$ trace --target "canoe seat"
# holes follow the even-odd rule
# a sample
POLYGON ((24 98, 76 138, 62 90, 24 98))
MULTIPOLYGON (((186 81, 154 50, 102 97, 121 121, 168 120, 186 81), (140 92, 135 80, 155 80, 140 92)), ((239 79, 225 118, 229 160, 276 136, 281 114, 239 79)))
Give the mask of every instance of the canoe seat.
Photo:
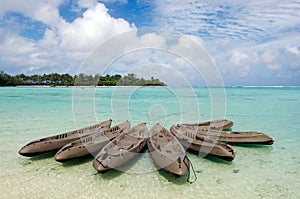
POLYGON ((120 146, 115 146, 109 149, 107 152, 110 156, 117 156, 121 154, 123 150, 125 152, 132 148, 134 145, 132 144, 130 145, 119 147, 120 146))
POLYGON ((120 141, 116 141, 115 146, 116 147, 127 147, 133 144, 132 141, 124 139, 120 141))
POLYGON ((157 142, 169 142, 171 139, 168 137, 161 137, 157 139, 157 142))
POLYGON ((157 146, 158 150, 161 150, 161 148, 159 144, 157 146))
POLYGON ((139 140, 139 138, 131 135, 125 135, 124 137, 129 140, 135 141, 139 140))
POLYGON ((118 156, 119 154, 118 148, 116 147, 113 147, 109 148, 107 151, 106 149, 106 154, 103 155, 105 156, 118 156))
POLYGON ((124 150, 130 150, 134 145, 135 144, 130 144, 132 145, 129 145, 122 147, 119 148, 119 151, 124 150))
POLYGON ((196 140, 198 140, 204 141, 204 138, 197 135, 196 134, 196 138, 195 136, 196 140))

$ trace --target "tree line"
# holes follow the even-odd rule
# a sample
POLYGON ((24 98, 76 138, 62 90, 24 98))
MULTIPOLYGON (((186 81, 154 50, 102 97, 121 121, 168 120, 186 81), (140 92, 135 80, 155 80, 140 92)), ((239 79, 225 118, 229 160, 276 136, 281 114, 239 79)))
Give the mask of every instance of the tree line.
POLYGON ((0 86, 15 86, 22 85, 26 86, 35 85, 60 86, 96 86, 94 85, 103 86, 165 86, 165 84, 158 79, 151 77, 151 79, 138 78, 134 73, 130 73, 122 77, 122 76, 118 74, 114 75, 108 75, 102 76, 98 74, 96 75, 87 75, 82 73, 78 75, 72 76, 69 74, 61 74, 55 73, 39 75, 35 74, 36 75, 27 75, 21 74, 12 76, 2 71, 0 73, 0 86))

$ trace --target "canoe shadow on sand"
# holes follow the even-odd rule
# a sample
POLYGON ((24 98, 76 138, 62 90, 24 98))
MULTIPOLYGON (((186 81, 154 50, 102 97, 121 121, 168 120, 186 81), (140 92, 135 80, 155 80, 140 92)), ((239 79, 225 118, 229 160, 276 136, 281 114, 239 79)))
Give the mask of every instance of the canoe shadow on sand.
MULTIPOLYGON (((107 171, 104 173, 98 173, 94 174, 98 177, 100 174, 100 178, 99 179, 111 180, 120 176, 130 170, 138 161, 140 161, 145 154, 146 153, 148 153, 148 150, 146 146, 141 153, 135 157, 129 162, 125 165, 119 168, 115 169, 111 169, 107 171)), ((187 183, 188 174, 180 177, 176 176, 173 174, 162 169, 156 168, 158 169, 152 172, 157 172, 158 170, 159 175, 163 176, 167 181, 178 185, 187 183)), ((142 175, 142 173, 138 173, 141 175, 142 175)))
MULTIPOLYGON (((132 160, 127 164, 117 169, 113 169, 109 170, 104 173, 95 173, 95 177, 96 176, 100 178, 98 179, 111 180, 120 176, 125 173, 139 160, 143 154, 140 154, 132 160)), ((159 175, 160 175, 166 179, 167 181, 177 185, 186 184, 187 182, 188 175, 181 176, 179 177, 173 174, 162 169, 157 168, 158 171, 159 175)), ((157 172, 157 171, 153 171, 153 172, 157 172)), ((140 175, 142 175, 141 173, 140 175)))
POLYGON ((257 149, 261 149, 263 148, 271 151, 273 148, 274 144, 272 145, 255 144, 237 143, 231 143, 229 144, 233 147, 241 147, 250 148, 257 149))
MULTIPOLYGON (((165 178, 168 182, 178 185, 186 184, 188 179, 188 175, 187 174, 183 176, 177 176, 169 172, 164 170, 165 169, 159 169, 158 171, 159 175, 160 175, 165 178)), ((192 170, 191 172, 191 178, 194 178, 193 173, 192 175, 192 170)), ((191 180, 193 179, 189 179, 191 180)))
POLYGON ((37 161, 49 158, 53 158, 56 152, 57 151, 51 151, 49 152, 48 152, 38 155, 30 157, 28 160, 35 161, 37 161))
MULTIPOLYGON (((144 153, 148 153, 148 149, 144 149, 142 154, 141 153, 132 160, 125 165, 119 168, 115 169, 111 169, 107 171, 104 173, 95 173, 96 177, 100 175, 100 179, 110 180, 118 177, 131 169, 136 162, 140 160, 144 154, 144 153)), ((190 179, 187 178, 189 178, 188 174, 187 174, 183 176, 177 176, 172 173, 169 172, 157 167, 157 171, 152 171, 154 172, 158 172, 158 174, 164 178, 169 182, 178 185, 186 184, 188 180, 193 181, 197 176, 198 171, 193 171, 191 166, 190 169, 190 179)), ((207 155, 209 156, 203 157, 203 158, 213 162, 231 165, 233 164, 233 162, 229 162, 213 156, 207 155)), ((188 150, 189 155, 192 156, 197 156, 197 158, 201 158, 197 152, 192 151, 188 150)))
POLYGON ((102 180, 102 179, 107 180, 111 180, 120 176, 125 172, 120 170, 115 169, 111 169, 109 170, 104 173, 100 173, 96 171, 95 170, 95 174, 94 175, 98 178, 102 180))
MULTIPOLYGON (((89 156, 82 157, 80 158, 76 158, 68 161, 62 162, 60 164, 64 167, 70 167, 85 163, 93 160, 94 157, 91 155, 89 156)), ((57 151, 52 151, 31 157, 27 160, 32 161, 38 161, 50 158, 53 159, 57 151)), ((56 162, 58 163, 60 162, 56 162)))
POLYGON ((209 161, 211 161, 217 163, 229 165, 233 164, 234 160, 232 161, 227 161, 209 154, 208 155, 204 155, 198 154, 200 153, 192 150, 187 150, 187 153, 191 156, 195 156, 197 158, 203 158, 209 161))
POLYGON ((92 161, 94 157, 91 155, 87 155, 89 156, 86 156, 78 158, 72 159, 68 161, 64 162, 61 163, 63 167, 68 167, 77 166, 77 165, 89 162, 93 162, 92 161))

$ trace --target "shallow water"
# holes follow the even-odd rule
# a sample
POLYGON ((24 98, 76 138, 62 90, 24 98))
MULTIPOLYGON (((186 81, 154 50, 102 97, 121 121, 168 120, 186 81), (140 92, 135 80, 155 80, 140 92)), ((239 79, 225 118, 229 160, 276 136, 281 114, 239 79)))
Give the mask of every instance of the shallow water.
POLYGON ((13 87, 11 88, 0 88, 0 127, 1 139, 0 152, 2 160, 0 166, 0 198, 156 198, 300 198, 300 170, 300 155, 298 147, 300 140, 300 88, 226 88, 225 92, 221 91, 215 92, 205 88, 108 88, 50 88, 28 87, 13 87), (142 122, 146 122, 149 130, 154 123, 159 122, 168 128, 174 123, 204 121, 224 117, 231 120, 235 123, 232 130, 239 131, 251 130, 264 132, 274 138, 275 142, 272 146, 233 146, 237 157, 230 163, 209 157, 204 158, 189 152, 187 154, 193 165, 197 179, 196 183, 190 184, 186 182, 187 176, 177 178, 166 172, 157 170, 147 153, 142 154, 129 165, 119 170, 113 170, 103 174, 98 174, 92 167, 92 157, 78 159, 63 164, 55 161, 52 152, 32 158, 23 157, 18 154, 18 150, 25 144, 31 140, 67 131, 108 119, 113 119, 113 125, 128 119, 133 125, 142 122))

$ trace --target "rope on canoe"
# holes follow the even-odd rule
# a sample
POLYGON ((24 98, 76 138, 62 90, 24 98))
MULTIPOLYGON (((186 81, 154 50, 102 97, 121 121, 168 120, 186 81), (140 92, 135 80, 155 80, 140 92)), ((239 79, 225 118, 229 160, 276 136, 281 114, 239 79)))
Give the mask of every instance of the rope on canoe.
POLYGON ((183 161, 185 165, 188 169, 188 173, 187 182, 191 184, 192 184, 197 181, 197 178, 196 173, 193 166, 191 161, 187 158, 187 157, 186 155, 183 161), (193 172, 194 178, 194 180, 192 181, 190 181, 190 169, 189 164, 185 161, 188 160, 188 162, 189 162, 193 172))

